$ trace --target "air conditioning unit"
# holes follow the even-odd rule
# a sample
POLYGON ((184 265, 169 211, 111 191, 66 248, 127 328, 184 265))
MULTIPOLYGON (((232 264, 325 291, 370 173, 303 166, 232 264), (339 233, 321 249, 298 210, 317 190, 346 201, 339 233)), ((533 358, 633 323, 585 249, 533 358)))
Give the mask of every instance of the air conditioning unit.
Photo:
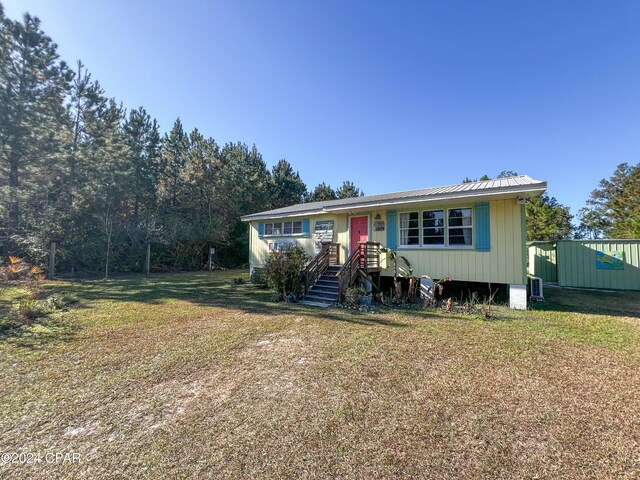
POLYGON ((531 290, 530 301, 544 301, 543 290, 543 286, 542 279, 538 277, 531 277, 530 282, 531 290))

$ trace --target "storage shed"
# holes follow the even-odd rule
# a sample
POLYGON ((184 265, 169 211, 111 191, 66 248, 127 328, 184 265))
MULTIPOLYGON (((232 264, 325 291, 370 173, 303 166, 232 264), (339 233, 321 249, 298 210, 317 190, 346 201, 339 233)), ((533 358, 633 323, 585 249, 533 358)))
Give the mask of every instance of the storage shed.
POLYGON ((640 290, 640 239, 630 239, 628 240, 562 240, 555 242, 555 249, 553 242, 534 242, 529 245, 529 265, 528 270, 530 275, 542 278, 546 282, 554 282, 554 273, 559 286, 605 289, 626 290, 640 290))
POLYGON ((640 239, 633 240, 584 240, 576 241, 566 240, 557 242, 558 272, 558 285, 590 288, 632 290, 640 290, 640 239))

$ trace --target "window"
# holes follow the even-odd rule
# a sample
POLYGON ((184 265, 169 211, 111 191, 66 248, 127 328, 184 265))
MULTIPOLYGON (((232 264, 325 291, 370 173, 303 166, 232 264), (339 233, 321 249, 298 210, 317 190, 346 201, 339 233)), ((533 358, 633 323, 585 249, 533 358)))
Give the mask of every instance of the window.
POLYGON ((400 245, 403 246, 420 245, 419 213, 417 212, 408 212, 399 214, 400 234, 400 245))
POLYGON ((424 211, 422 215, 423 225, 422 223, 423 237, 423 245, 444 245, 445 240, 444 210, 433 210, 429 211, 424 211))
POLYGON ((468 246, 472 245, 472 208, 460 208, 456 209, 448 209, 448 241, 449 245, 463 245, 468 246))
POLYGON ((420 212, 404 212, 399 214, 399 224, 400 240, 399 247, 467 247, 473 245, 473 210, 470 206, 466 208, 460 208, 425 210, 420 212))
POLYGON ((285 222, 280 222, 264 223, 264 236, 289 235, 298 235, 302 234, 302 221, 289 221, 285 222))

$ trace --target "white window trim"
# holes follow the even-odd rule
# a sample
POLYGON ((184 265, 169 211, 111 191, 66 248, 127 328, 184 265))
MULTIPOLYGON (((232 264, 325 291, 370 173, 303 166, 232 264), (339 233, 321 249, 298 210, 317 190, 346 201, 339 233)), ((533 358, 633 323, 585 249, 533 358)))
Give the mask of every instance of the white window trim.
MULTIPOLYGON (((417 248, 421 247, 421 233, 422 229, 421 227, 422 223, 421 218, 421 211, 411 210, 411 211, 398 212, 398 245, 407 248, 417 248), (403 245, 400 243, 402 240, 402 232, 403 228, 401 227, 402 223, 402 219, 401 218, 403 214, 411 214, 413 213, 417 213, 418 228, 418 234, 417 238, 418 240, 418 244, 410 245, 403 245)), ((414 230, 410 227, 404 230, 414 230)), ((409 218, 409 223, 411 220, 409 218)))
MULTIPOLYGON (((398 249, 415 250, 419 249, 424 250, 473 250, 475 247, 475 210, 474 206, 465 205, 461 206, 441 207, 428 208, 417 210, 407 210, 398 212, 398 249), (449 211, 457 209, 471 209, 471 245, 449 245, 449 211), (423 234, 424 230, 423 223, 423 212, 428 211, 436 211, 443 210, 445 217, 445 239, 445 243, 441 245, 423 245, 423 234), (418 245, 401 245, 400 222, 400 215, 403 213, 413 213, 418 211, 419 230, 420 232, 418 245)), ((469 228, 469 226, 464 227, 453 227, 456 228, 469 228)))
POLYGON ((263 237, 267 238, 294 237, 304 237, 304 232, 303 230, 304 226, 302 220, 282 220, 276 221, 264 222, 263 231, 263 237), (296 233, 284 234, 284 223, 291 223, 293 232, 293 223, 300 223, 301 233, 296 233), (272 232, 273 230, 273 225, 278 223, 282 224, 283 233, 277 234, 272 233, 267 235, 266 231, 266 227, 268 224, 272 225, 272 232))
POLYGON ((464 207, 452 207, 446 209, 446 223, 445 240, 447 248, 460 249, 469 249, 474 248, 475 244, 474 239, 475 233, 474 214, 474 208, 470 206, 466 206, 464 207), (466 244, 462 245, 458 244, 451 246, 449 243, 449 232, 450 228, 449 221, 450 218, 449 213, 450 210, 456 210, 460 209, 471 209, 471 214, 469 218, 471 219, 471 226, 458 226, 452 228, 471 229, 471 244, 467 245, 466 244))
POLYGON ((420 242, 419 248, 428 249, 439 249, 448 248, 447 242, 448 240, 448 224, 447 218, 448 212, 447 208, 430 208, 432 209, 419 210, 420 236, 419 238, 420 242), (444 231, 443 240, 443 244, 434 244, 424 245, 424 229, 425 229, 423 221, 424 221, 423 214, 428 211, 443 211, 443 219, 444 223, 443 227, 444 231))

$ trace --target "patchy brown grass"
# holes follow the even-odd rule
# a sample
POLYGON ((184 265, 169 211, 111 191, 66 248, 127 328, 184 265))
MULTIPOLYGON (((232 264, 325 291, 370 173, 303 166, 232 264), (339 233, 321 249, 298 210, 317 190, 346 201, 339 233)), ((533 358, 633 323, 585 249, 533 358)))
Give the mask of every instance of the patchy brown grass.
POLYGON ((269 303, 270 294, 247 285, 232 285, 238 271, 212 274, 168 275, 106 282, 57 283, 47 288, 74 292, 81 300, 78 307, 0 336, 0 366, 4 376, 0 388, 0 450, 6 452, 80 452, 80 464, 0 466, 0 474, 14 478, 378 478, 637 478, 640 474, 640 316, 621 300, 640 305, 640 294, 620 294, 620 302, 608 301, 604 314, 597 293, 548 290, 549 302, 536 311, 512 312, 499 307, 496 321, 421 312, 390 311, 374 314, 269 303))

